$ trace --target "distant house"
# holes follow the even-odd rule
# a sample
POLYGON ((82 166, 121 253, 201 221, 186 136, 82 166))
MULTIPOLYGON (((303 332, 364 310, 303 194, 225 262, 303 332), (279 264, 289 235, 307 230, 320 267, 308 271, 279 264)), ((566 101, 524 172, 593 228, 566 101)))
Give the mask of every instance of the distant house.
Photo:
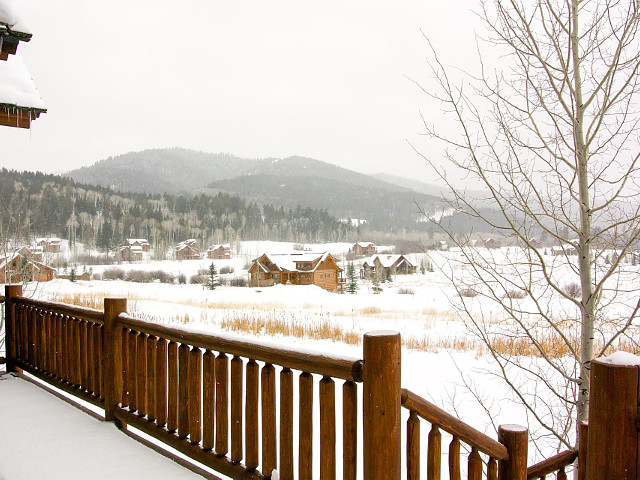
POLYGON ((116 261, 124 261, 129 262, 142 261, 143 257, 143 247, 138 245, 133 246, 129 245, 126 245, 119 248, 118 252, 116 252, 116 261))
POLYGON ((127 239, 127 244, 131 247, 140 247, 142 250, 142 252, 149 252, 150 248, 150 245, 147 239, 141 239, 129 238, 131 239, 127 239))
POLYGON ((229 244, 225 244, 223 245, 213 245, 208 248, 206 252, 206 257, 209 259, 231 259, 231 249, 229 244))
POLYGON ((574 256, 578 254, 577 249, 571 244, 566 244, 558 246, 551 246, 551 254, 554 256, 559 256, 563 255, 570 256, 574 256))
POLYGON ((491 249, 495 249, 499 248, 503 245, 502 244, 499 240, 493 238, 489 238, 485 240, 484 239, 483 243, 486 248, 491 249))
POLYGON ((61 239, 54 237, 50 237, 46 238, 36 238, 36 246, 42 248, 43 253, 59 253, 61 250, 61 239))
POLYGON ((375 255, 363 263, 362 274, 363 278, 368 279, 372 279, 375 275, 379 275, 379 278, 384 278, 388 275, 397 275, 412 274, 416 273, 416 266, 411 263, 404 255, 375 255))
POLYGON ((356 257, 359 256, 369 256, 373 255, 377 252, 375 244, 371 242, 357 242, 349 249, 349 254, 356 257))
POLYGON ((197 239, 189 239, 179 243, 176 247, 176 252, 175 250, 177 260, 185 260, 200 259, 201 257, 200 251, 197 247, 197 239))
POLYGON ((20 252, 18 252, 0 261, 0 283, 22 283, 31 281, 44 282, 53 280, 55 273, 55 269, 40 262, 36 261, 20 252))
POLYGON ((341 292, 343 287, 342 269, 338 265, 336 259, 329 253, 294 252, 289 254, 272 254, 266 253, 255 259, 249 269, 249 287, 265 287, 277 284, 308 285, 316 285, 331 292, 341 292))

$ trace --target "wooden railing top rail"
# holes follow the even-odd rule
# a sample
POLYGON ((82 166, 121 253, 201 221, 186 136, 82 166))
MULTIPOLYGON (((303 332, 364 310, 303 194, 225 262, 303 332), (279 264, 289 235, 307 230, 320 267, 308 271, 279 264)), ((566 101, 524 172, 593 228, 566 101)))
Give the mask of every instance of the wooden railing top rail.
POLYGON ((549 474, 554 473, 564 467, 571 465, 575 461, 578 456, 578 450, 566 450, 535 465, 528 467, 527 472, 527 479, 529 480, 542 478, 549 474))
POLYGON ((102 310, 98 310, 85 307, 76 306, 62 303, 56 303, 39 300, 23 297, 16 297, 16 299, 19 303, 39 308, 59 314, 66 315, 90 321, 99 324, 103 324, 104 314, 102 310))
POLYGON ((496 460, 505 460, 509 458, 507 450, 505 446, 481 432, 466 424, 457 418, 412 392, 406 389, 402 389, 401 399, 403 407, 416 412, 420 417, 437 426, 448 433, 457 437, 462 441, 472 446, 477 447, 479 451, 488 455, 496 460))
POLYGON ((169 340, 202 348, 239 356, 275 365, 350 381, 361 382, 363 361, 354 358, 326 356, 321 354, 311 353, 300 350, 290 349, 268 346, 255 342, 239 340, 217 335, 190 332, 179 328, 143 321, 126 314, 121 314, 117 317, 117 321, 120 326, 169 340))

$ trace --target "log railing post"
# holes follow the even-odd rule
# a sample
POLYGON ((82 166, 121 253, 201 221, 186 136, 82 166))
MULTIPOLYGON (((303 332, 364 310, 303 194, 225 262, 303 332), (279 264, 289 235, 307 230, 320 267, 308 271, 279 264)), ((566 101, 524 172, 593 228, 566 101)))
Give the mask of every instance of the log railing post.
MULTIPOLYGON (((619 357, 614 361, 606 359, 592 361, 590 372, 591 383, 588 428, 586 471, 586 480, 601 479, 605 477, 609 480, 640 480, 639 463, 639 438, 640 416, 638 411, 640 404, 640 358, 626 353, 627 357, 619 357)), ((625 355, 618 351, 615 355, 625 355)))
POLYGON ((528 441, 528 430, 524 427, 517 425, 500 425, 498 433, 498 441, 504 445, 507 449, 509 456, 508 460, 501 460, 499 464, 499 480, 527 480, 528 441))
POLYGON ((16 325, 15 318, 15 311, 13 305, 13 298, 22 296, 22 285, 18 284, 19 285, 5 285, 5 345, 6 371, 9 372, 16 371, 15 366, 16 349, 15 334, 13 330, 13 326, 16 325))
POLYGON ((122 388, 123 378, 122 356, 121 345, 121 336, 116 322, 117 316, 121 313, 126 312, 127 304, 127 298, 104 298, 104 319, 103 342, 103 363, 104 396, 105 418, 106 421, 115 421, 114 413, 115 407, 119 402, 118 389, 122 388))
POLYGON ((364 356, 363 379, 363 444, 364 460, 363 471, 365 480, 399 480, 401 475, 401 341, 399 332, 379 331, 364 334, 363 351, 364 356))
POLYGON ((586 480, 586 467, 588 447, 588 422, 581 422, 578 427, 578 452, 577 467, 578 473, 577 480, 586 480))

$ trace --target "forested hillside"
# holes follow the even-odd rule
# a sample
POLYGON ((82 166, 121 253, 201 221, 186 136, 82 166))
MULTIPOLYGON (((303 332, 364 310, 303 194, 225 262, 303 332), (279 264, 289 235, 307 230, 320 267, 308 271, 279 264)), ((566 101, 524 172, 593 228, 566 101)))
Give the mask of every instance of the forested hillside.
POLYGON ((355 229, 329 216, 325 210, 302 208, 288 209, 248 202, 236 196, 220 193, 214 196, 202 194, 191 197, 170 195, 115 192, 108 188, 77 183, 67 178, 42 173, 19 172, 2 169, 0 173, 0 231, 4 236, 17 234, 24 239, 35 236, 52 235, 105 249, 117 247, 127 238, 148 238, 160 253, 168 247, 188 238, 198 238, 204 247, 210 243, 229 242, 241 239, 256 239, 306 242, 350 240, 355 229))

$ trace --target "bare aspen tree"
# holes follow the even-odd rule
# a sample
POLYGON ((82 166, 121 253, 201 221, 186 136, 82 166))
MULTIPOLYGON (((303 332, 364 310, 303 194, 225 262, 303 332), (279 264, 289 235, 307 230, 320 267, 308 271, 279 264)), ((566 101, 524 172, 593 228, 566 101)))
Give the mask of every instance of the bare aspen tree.
POLYGON ((587 420, 590 360, 625 342, 637 350, 638 342, 629 333, 637 327, 637 315, 640 305, 637 275, 627 269, 625 261, 637 245, 640 227, 639 133, 640 1, 631 0, 493 0, 481 2, 479 12, 488 33, 477 41, 479 64, 477 73, 450 67, 428 40, 430 79, 416 82, 434 103, 428 114, 421 114, 429 147, 415 147, 450 189, 449 206, 454 212, 480 220, 516 247, 511 253, 474 247, 469 238, 455 234, 446 218, 437 221, 462 253, 465 274, 451 273, 461 295, 460 306, 471 326, 498 364, 503 375, 531 416, 542 426, 547 435, 568 446, 574 442, 576 421, 587 420), (462 190, 451 174, 457 170, 476 182, 487 195, 472 195, 462 190), (545 360, 543 368, 504 346, 528 344, 524 356, 532 354, 545 360), (478 297, 491 299, 497 307, 488 313, 472 306, 478 297), (512 372, 514 366, 537 384, 524 387, 512 372), (445 156, 425 154, 435 143, 444 143, 445 156), (551 393, 549 401, 535 394, 543 388, 551 393))

